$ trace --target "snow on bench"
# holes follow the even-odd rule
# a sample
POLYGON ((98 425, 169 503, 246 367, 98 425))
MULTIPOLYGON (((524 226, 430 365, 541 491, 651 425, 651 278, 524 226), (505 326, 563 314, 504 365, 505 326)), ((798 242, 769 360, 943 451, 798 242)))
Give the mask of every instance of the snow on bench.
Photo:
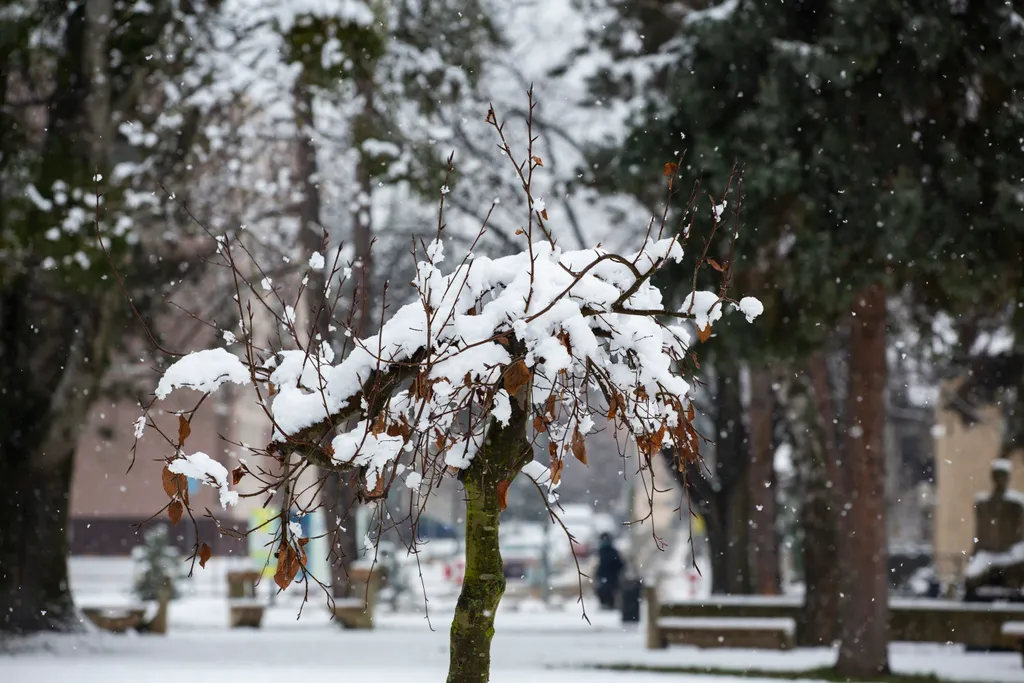
POLYGON ((658 627, 673 629, 701 629, 724 630, 753 630, 778 631, 790 634, 795 634, 796 628, 796 620, 788 618, 701 617, 662 617, 658 619, 658 627))
POLYGON ((1004 635, 1020 639, 1024 639, 1024 622, 1009 621, 1002 624, 1001 633, 1004 635))

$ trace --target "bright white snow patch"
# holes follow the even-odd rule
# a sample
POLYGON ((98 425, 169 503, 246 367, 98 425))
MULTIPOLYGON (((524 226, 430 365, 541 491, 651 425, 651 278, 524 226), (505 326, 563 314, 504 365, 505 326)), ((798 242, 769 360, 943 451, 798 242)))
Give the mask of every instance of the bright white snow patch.
POLYGON ((757 298, 747 296, 741 299, 738 306, 740 311, 744 314, 748 322, 753 322, 755 318, 761 315, 764 310, 764 306, 757 298))
POLYGON ((134 435, 135 439, 140 439, 143 437, 144 431, 146 424, 146 416, 140 416, 134 423, 134 435))
POLYGON ((991 467, 992 471, 997 471, 1001 472, 1010 473, 1012 469, 1012 464, 1010 460, 1002 458, 992 461, 991 467))
POLYGON ((250 375, 245 365, 234 355, 222 348, 216 348, 190 353, 173 364, 166 370, 157 386, 155 393, 159 399, 164 399, 176 388, 189 388, 204 392, 212 392, 225 382, 231 382, 243 385, 250 383, 250 375))
POLYGON ((175 459, 167 467, 173 473, 182 474, 188 477, 199 480, 208 485, 213 485, 220 489, 220 502, 223 507, 236 504, 239 496, 237 492, 229 490, 228 483, 228 471, 224 466, 203 452, 198 452, 175 459))
POLYGON ((318 252, 314 252, 309 259, 309 266, 314 270, 318 271, 323 269, 325 265, 325 260, 323 255, 318 252))

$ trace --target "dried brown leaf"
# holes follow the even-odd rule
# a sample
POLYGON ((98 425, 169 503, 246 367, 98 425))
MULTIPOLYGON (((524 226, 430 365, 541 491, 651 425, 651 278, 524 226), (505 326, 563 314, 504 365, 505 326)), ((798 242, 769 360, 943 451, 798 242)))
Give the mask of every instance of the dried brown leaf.
POLYGON ((674 175, 678 167, 678 164, 674 162, 666 162, 663 168, 663 175, 666 177, 670 177, 674 175))
POLYGON ((232 472, 232 484, 237 485, 243 477, 245 473, 245 469, 241 466, 237 466, 232 472))
POLYGON ((171 472, 166 465, 162 472, 162 485, 165 492, 171 499, 177 498, 188 503, 188 481, 186 475, 171 472))
POLYGON ((185 441, 191 433, 191 427, 189 422, 183 415, 179 415, 178 434, 178 442, 179 446, 183 445, 185 441))
POLYGON ((168 507, 168 515, 173 525, 176 525, 180 520, 183 514, 183 504, 178 500, 172 500, 168 507))
POLYGON ((543 163, 541 158, 538 156, 534 156, 533 159, 535 165, 539 167, 543 167, 543 163))
POLYGON ((202 568, 205 568, 206 563, 212 556, 212 550, 208 544, 204 542, 201 545, 199 551, 199 563, 202 568))
POLYGON ((576 459, 585 465, 588 464, 584 438, 577 428, 575 429, 572 437, 571 448, 573 455, 576 459))
POLYGON ((275 583, 283 590, 287 588, 294 579, 298 572, 299 566, 298 555, 290 545, 283 544, 276 555, 278 559, 274 579, 275 583))
POLYGON ((545 406, 545 411, 550 420, 554 420, 556 417, 556 397, 553 393, 548 396, 545 406))
POLYGON ((564 462, 560 459, 553 459, 550 466, 551 482, 556 485, 560 482, 564 462))
POLYGON ((529 382, 531 375, 529 369, 524 360, 520 359, 510 366, 506 368, 503 379, 504 387, 510 396, 516 395, 520 389, 529 382))
POLYGON ((540 415, 535 415, 533 421, 533 425, 534 431, 538 433, 543 432, 547 429, 543 419, 540 415))
POLYGON ((703 329, 698 327, 698 337, 701 342, 706 342, 711 336, 711 326, 709 325, 703 329))
POLYGON ((609 409, 605 418, 613 421, 619 409, 619 398, 618 394, 612 394, 609 403, 609 409))
POLYGON ((545 207, 540 213, 540 217, 544 220, 549 220, 548 215, 548 214, 545 207))
POLYGON ((717 271, 720 272, 725 272, 726 269, 721 265, 713 258, 709 258, 708 261, 709 265, 717 271))
POLYGON ((497 492, 499 503, 501 510, 506 510, 508 503, 508 492, 510 484, 509 480, 501 480, 497 486, 497 492))

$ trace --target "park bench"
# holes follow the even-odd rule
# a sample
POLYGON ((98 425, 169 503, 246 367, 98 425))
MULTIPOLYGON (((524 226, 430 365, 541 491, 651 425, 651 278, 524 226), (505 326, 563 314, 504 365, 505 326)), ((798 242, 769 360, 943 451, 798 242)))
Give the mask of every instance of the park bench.
POLYGON ((688 645, 704 648, 716 648, 720 647, 786 650, 795 646, 796 619, 786 616, 672 616, 663 614, 655 588, 649 586, 646 590, 647 606, 647 648, 652 649, 662 649, 671 644, 688 645))
MULTIPOLYGON (((1024 606, 1020 603, 968 603, 942 599, 892 598, 889 602, 889 640, 895 642, 959 643, 970 649, 991 651, 1016 647, 1018 642, 1000 630, 1007 622, 1024 622, 1024 606)), ((648 648, 664 647, 658 624, 668 618, 789 619, 797 623, 795 638, 797 645, 814 645, 813 639, 801 640, 800 622, 802 610, 801 599, 795 596, 714 596, 661 603, 654 587, 647 587, 648 648)))
POLYGON ((1005 638, 1016 642, 1022 653, 1022 663, 1024 663, 1024 621, 1009 621, 1003 623, 1001 629, 1001 633, 1005 638))
POLYGON ((170 599, 170 588, 165 588, 160 591, 156 610, 153 617, 146 619, 147 610, 144 606, 116 607, 90 606, 81 608, 83 615, 99 628, 112 633, 122 633, 132 630, 139 632, 163 634, 167 632, 167 623, 168 607, 170 599))
POLYGON ((260 628, 266 606, 256 596, 256 585, 262 574, 259 570, 235 570, 227 572, 229 615, 229 623, 231 628, 247 627, 252 628, 260 628))
POLYGON ((143 623, 146 611, 144 607, 134 607, 122 608, 93 606, 81 608, 83 615, 99 628, 112 633, 123 633, 130 630, 137 630, 143 623))
POLYGON ((349 579, 352 590, 352 595, 342 598, 335 598, 333 604, 333 613, 339 624, 348 629, 373 629, 373 616, 377 602, 380 586, 380 574, 376 568, 367 566, 354 566, 349 573, 349 579))

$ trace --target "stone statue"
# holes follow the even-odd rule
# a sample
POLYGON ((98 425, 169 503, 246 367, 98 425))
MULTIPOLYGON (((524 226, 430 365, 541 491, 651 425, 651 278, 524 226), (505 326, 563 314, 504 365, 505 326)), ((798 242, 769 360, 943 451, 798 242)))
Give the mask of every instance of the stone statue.
POLYGON ((975 513, 976 519, 974 552, 1004 553, 1009 551, 1014 545, 1024 540, 1024 497, 1019 492, 1009 489, 1010 469, 1008 460, 997 460, 993 462, 991 473, 993 487, 991 492, 977 497, 975 505, 975 513))
POLYGON ((1011 465, 1009 460, 999 459, 992 463, 991 474, 993 487, 990 493, 978 495, 975 502, 975 540, 970 562, 965 572, 965 583, 968 599, 977 598, 979 588, 988 587, 1020 590, 1024 585, 1024 495, 1009 488, 1011 465))

